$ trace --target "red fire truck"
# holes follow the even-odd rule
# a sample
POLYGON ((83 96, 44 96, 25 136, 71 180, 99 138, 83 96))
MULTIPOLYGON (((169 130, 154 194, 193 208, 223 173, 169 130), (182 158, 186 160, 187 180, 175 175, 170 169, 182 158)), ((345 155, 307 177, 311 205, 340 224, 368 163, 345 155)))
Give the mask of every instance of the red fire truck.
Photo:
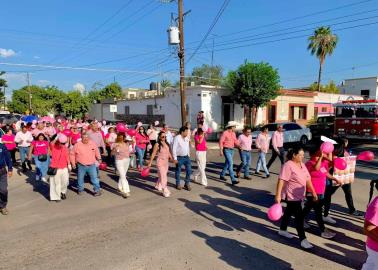
POLYGON ((343 101, 342 103, 338 103, 334 105, 335 109, 335 136, 339 137, 343 136, 349 139, 370 140, 378 140, 378 100, 355 100, 353 101, 343 101))

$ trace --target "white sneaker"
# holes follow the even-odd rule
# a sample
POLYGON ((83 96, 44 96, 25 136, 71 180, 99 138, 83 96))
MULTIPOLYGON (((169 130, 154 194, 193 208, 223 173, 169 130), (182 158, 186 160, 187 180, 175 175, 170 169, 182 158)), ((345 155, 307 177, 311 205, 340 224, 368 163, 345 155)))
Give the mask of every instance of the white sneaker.
POLYGON ((325 231, 321 233, 321 237, 327 239, 331 239, 335 237, 336 233, 326 230, 327 231, 325 231))
POLYGON ((313 244, 312 246, 307 239, 305 239, 301 241, 301 247, 305 249, 309 249, 313 248, 313 244))
POLYGON ((304 223, 304 229, 309 229, 311 227, 305 220, 304 223))
POLYGON ((41 180, 46 183, 48 183, 48 180, 44 177, 42 177, 41 180))
POLYGON ((291 234, 287 231, 279 230, 278 233, 279 235, 285 237, 289 239, 291 239, 295 236, 291 234))
POLYGON ((328 216, 327 217, 323 217, 323 221, 330 224, 336 224, 337 222, 332 218, 328 216))

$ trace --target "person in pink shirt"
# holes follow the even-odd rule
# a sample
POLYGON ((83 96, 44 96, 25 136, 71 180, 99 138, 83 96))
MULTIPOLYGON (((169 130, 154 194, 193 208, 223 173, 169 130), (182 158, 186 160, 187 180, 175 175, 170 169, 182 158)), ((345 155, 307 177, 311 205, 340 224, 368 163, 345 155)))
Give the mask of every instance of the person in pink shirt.
POLYGON ((9 128, 5 130, 5 134, 1 137, 1 141, 5 146, 10 153, 12 160, 13 165, 17 164, 16 163, 16 159, 15 155, 17 146, 15 142, 15 136, 11 128, 9 128))
POLYGON ((372 180, 371 185, 369 203, 365 216, 364 227, 364 232, 367 237, 366 244, 366 250, 368 255, 367 259, 362 268, 362 270, 374 270, 378 269, 378 195, 371 201, 374 189, 378 190, 378 180, 372 180))
POLYGON ((220 175, 220 180, 225 180, 225 175, 228 169, 231 180, 232 185, 236 185, 240 182, 236 180, 233 168, 233 162, 234 148, 237 147, 239 148, 239 142, 236 137, 235 131, 237 124, 237 123, 233 121, 229 121, 227 125, 225 130, 222 135, 219 142, 220 150, 220 155, 225 157, 225 161, 223 169, 220 175))
POLYGON ((272 151, 272 155, 267 165, 268 171, 269 169, 277 157, 279 157, 282 166, 284 163, 284 157, 285 151, 283 145, 284 147, 284 138, 283 127, 280 123, 277 127, 277 130, 273 133, 272 138, 272 145, 273 149, 272 151))
MULTIPOLYGON (((46 183, 47 183, 47 172, 49 165, 50 160, 49 149, 49 144, 48 140, 44 134, 42 133, 41 132, 31 144, 29 151, 28 159, 31 160, 33 156, 33 158, 36 166, 36 175, 35 179, 37 181, 41 180, 46 183)), ((36 184, 35 188, 37 187, 38 183, 36 182, 36 184)))
POLYGON ((247 127, 246 126, 243 130, 243 134, 241 134, 238 138, 238 139, 240 146, 240 158, 242 162, 241 163, 238 167, 237 170, 237 176, 239 179, 240 175, 240 171, 244 171, 244 179, 249 180, 251 180, 250 173, 251 154, 252 148, 252 141, 251 128, 247 127))
POLYGON ((111 153, 115 158, 115 163, 118 173, 119 173, 118 188, 124 198, 128 198, 130 195, 130 189, 126 176, 130 164, 130 160, 129 143, 125 141, 125 135, 123 134, 118 134, 114 143, 112 143, 111 148, 112 149, 111 153))
POLYGON ((49 138, 51 138, 56 134, 56 130, 55 129, 50 122, 47 122, 46 124, 45 131, 44 131, 46 136, 49 138))
POLYGON ((69 144, 70 146, 74 146, 81 138, 81 134, 80 131, 79 131, 77 126, 72 126, 70 130, 71 130, 71 136, 69 138, 69 144))
POLYGON ((100 152, 101 153, 106 156, 107 155, 106 150, 106 148, 103 135, 99 129, 98 124, 95 122, 91 124, 91 129, 87 131, 87 135, 89 136, 90 140, 94 142, 97 146, 100 152))
POLYGON ((317 201, 318 199, 317 194, 312 184, 310 175, 303 161, 304 157, 304 150, 300 147, 294 147, 293 149, 289 149, 287 156, 287 161, 281 169, 280 175, 277 184, 275 199, 276 203, 281 203, 282 199, 286 200, 287 205, 285 209, 284 214, 281 220, 279 235, 283 236, 290 239, 295 237, 287 231, 288 224, 291 217, 293 214, 295 217, 295 223, 297 232, 301 243, 301 247, 305 249, 309 249, 313 247, 306 238, 304 227, 304 216, 302 207, 302 203, 305 197, 306 188, 312 195, 312 200, 317 201))
POLYGON ((143 168, 144 164, 144 159, 145 153, 147 146, 150 142, 149 138, 144 127, 143 126, 139 126, 137 130, 137 132, 135 136, 136 144, 135 151, 136 149, 136 154, 138 159, 137 166, 140 171, 143 168))
POLYGON ((109 127, 105 136, 105 141, 107 153, 107 159, 106 161, 109 166, 111 165, 114 166, 114 160, 112 154, 111 156, 112 149, 112 145, 116 142, 117 136, 117 134, 114 127, 109 127))
POLYGON ((194 181, 198 182, 197 181, 200 176, 201 183, 203 186, 207 186, 207 179, 205 170, 206 168, 206 158, 207 150, 205 134, 202 128, 198 128, 194 136, 195 145, 196 151, 196 160, 198 168, 198 169, 194 174, 194 181))
POLYGON ((268 169, 266 165, 266 154, 268 153, 269 149, 270 141, 270 137, 268 133, 268 129, 267 127, 263 127, 263 128, 259 135, 257 136, 255 144, 257 149, 258 149, 258 159, 255 173, 260 176, 260 168, 262 167, 265 173, 265 178, 269 178, 270 174, 268 169))
POLYGON ((32 134, 35 139, 39 134, 43 133, 41 134, 45 134, 45 127, 43 122, 38 122, 37 126, 36 128, 32 130, 32 134))

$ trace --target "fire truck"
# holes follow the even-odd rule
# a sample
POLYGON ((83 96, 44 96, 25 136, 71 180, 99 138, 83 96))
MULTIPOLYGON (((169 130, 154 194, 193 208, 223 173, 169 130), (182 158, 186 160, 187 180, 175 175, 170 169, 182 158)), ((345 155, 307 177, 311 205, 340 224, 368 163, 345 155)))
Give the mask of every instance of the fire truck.
POLYGON ((342 103, 338 103, 334 105, 335 113, 335 128, 334 135, 337 137, 345 137, 349 139, 368 140, 378 140, 378 100, 363 100, 343 101, 342 103))

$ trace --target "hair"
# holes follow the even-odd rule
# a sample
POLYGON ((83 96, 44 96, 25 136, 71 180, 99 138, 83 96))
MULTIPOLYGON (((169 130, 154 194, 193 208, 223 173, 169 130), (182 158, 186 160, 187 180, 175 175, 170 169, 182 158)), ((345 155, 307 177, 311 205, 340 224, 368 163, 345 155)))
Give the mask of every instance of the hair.
MULTIPOLYGON (((156 143, 158 144, 158 149, 159 153, 160 151, 163 146, 162 142, 161 141, 161 137, 163 134, 167 134, 163 131, 160 131, 158 135, 158 139, 156 143)), ((169 143, 167 142, 167 138, 165 138, 165 142, 169 147, 169 143)))
POLYGON ((39 137, 41 136, 45 139, 43 140, 47 140, 47 138, 43 133, 39 133, 36 137, 37 140, 39 140, 39 137))
POLYGON ((192 124, 189 123, 191 122, 185 122, 184 126, 187 127, 192 124))
POLYGON ((370 203, 371 200, 374 192, 374 187, 375 185, 375 189, 378 190, 378 179, 376 180, 372 180, 370 183, 369 199, 368 203, 370 203))
POLYGON ((243 132, 245 132, 249 130, 252 130, 252 128, 248 126, 245 126, 243 130, 243 132))
POLYGON ((187 130, 189 129, 186 125, 182 127, 179 129, 179 134, 181 134, 187 130))
POLYGON ((198 135, 202 135, 204 132, 202 128, 198 128, 196 134, 198 135))
POLYGON ((115 128, 114 127, 110 127, 108 128, 108 132, 109 134, 111 130, 115 130, 115 128))
POLYGON ((296 155, 301 151, 303 151, 303 148, 300 146, 294 146, 294 147, 289 149, 287 153, 287 160, 292 160, 294 156, 295 155, 296 155))
POLYGON ((125 141, 125 137, 124 134, 118 134, 116 139, 116 143, 121 143, 125 141))
POLYGON ((137 127, 137 132, 140 133, 139 131, 141 127, 143 130, 142 134, 145 136, 148 136, 146 132, 146 130, 144 126, 141 126, 137 127))
POLYGON ((266 126, 264 127, 262 127, 261 130, 263 132, 266 130, 268 130, 268 127, 266 126))
POLYGON ((310 157, 315 156, 317 156, 320 152, 320 146, 319 144, 315 144, 308 148, 308 150, 310 157))

